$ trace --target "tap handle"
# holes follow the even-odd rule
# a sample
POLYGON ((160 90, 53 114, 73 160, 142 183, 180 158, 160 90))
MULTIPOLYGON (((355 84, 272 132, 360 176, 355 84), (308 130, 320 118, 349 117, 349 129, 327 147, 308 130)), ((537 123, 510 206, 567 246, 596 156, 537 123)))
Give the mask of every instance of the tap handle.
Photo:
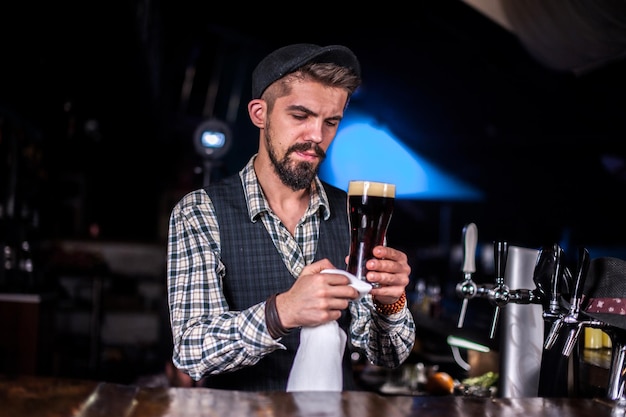
POLYGON ((477 227, 475 223, 469 223, 464 227, 463 232, 463 252, 464 258, 463 263, 462 270, 466 278, 469 276, 467 275, 476 272, 475 262, 477 242, 477 227))
POLYGON ((462 271, 464 273, 464 277, 463 281, 457 284, 456 291, 459 296, 463 298, 461 309, 458 320, 457 327, 462 328, 467 309, 468 299, 474 297, 477 291, 477 285, 473 282, 471 274, 475 272, 475 261, 477 241, 477 227, 473 222, 464 227, 463 232, 463 253, 464 257, 462 271))
MULTIPOLYGON (((577 264, 576 275, 573 283, 574 287, 571 296, 569 313, 564 318, 560 318, 555 321, 553 326, 560 324, 565 320, 570 328, 567 338, 563 346, 562 354, 565 356, 570 356, 577 341, 584 323, 579 320, 579 315, 580 307, 584 285, 589 267, 590 259, 588 250, 584 248, 579 248, 578 260, 577 264)), ((548 341, 546 341, 546 346, 548 345, 548 341)))
POLYGON ((545 311, 547 311, 549 307, 550 293, 550 289, 552 282, 552 277, 554 273, 555 266, 554 265, 556 261, 554 248, 547 248, 543 247, 539 252, 533 274, 533 280, 535 284, 537 294, 545 311))
POLYGON ((582 293, 589 268, 590 262, 590 256, 588 250, 584 248, 579 248, 578 263, 574 283, 574 287, 570 302, 570 313, 576 320, 578 317, 582 297, 582 293))
POLYGON ((494 253, 495 271, 496 275, 494 288, 490 292, 490 296, 491 300, 496 306, 494 311, 494 315, 490 332, 490 338, 493 339, 497 328, 501 307, 507 304, 509 299, 509 292, 504 279, 506 265, 506 261, 508 256, 508 243, 505 241, 494 242, 494 253))
POLYGON ((556 314, 560 313, 561 280, 563 271, 562 262, 564 257, 564 253, 562 249, 558 244, 554 244, 555 260, 555 267, 551 279, 551 292, 550 296, 549 309, 551 313, 556 314))
POLYGON ((494 243, 494 254, 495 270, 496 276, 495 281, 496 285, 504 285, 505 282, 504 279, 507 257, 508 257, 508 243, 505 241, 498 241, 494 243))

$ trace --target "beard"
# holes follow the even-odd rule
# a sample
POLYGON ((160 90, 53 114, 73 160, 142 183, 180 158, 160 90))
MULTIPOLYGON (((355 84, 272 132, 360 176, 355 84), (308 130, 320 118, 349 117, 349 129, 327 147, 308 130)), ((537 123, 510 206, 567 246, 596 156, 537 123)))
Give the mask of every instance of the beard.
POLYGON ((279 159, 272 144, 269 126, 265 129, 265 138, 270 160, 276 172, 283 184, 295 191, 308 189, 318 172, 321 161, 323 161, 326 155, 323 149, 317 144, 308 142, 306 143, 298 143, 293 145, 287 149, 282 159, 279 159), (313 149, 320 159, 320 163, 316 164, 305 162, 294 162, 290 157, 291 153, 306 151, 313 149))

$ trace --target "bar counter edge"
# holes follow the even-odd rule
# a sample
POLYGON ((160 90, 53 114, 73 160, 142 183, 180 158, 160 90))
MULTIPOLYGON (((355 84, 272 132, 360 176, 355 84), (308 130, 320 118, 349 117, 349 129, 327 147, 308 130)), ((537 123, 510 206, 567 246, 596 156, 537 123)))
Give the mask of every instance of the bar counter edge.
POLYGON ((4 417, 63 417, 110 417, 237 416, 262 416, 285 417, 314 415, 355 417, 464 416, 479 417, 488 416, 569 416, 580 417, 592 415, 596 417, 613 416, 624 413, 620 405, 608 400, 587 398, 482 398, 455 396, 394 396, 365 391, 323 392, 254 392, 234 391, 203 388, 154 388, 86 380, 81 380, 34 376, 14 376, 0 375, 0 415, 4 417))

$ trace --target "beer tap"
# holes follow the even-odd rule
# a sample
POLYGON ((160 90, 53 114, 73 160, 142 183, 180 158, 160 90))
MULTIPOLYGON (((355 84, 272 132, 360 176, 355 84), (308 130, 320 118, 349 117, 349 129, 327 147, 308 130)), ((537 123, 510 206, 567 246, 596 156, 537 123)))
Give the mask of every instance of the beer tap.
POLYGON ((468 223, 463 229, 463 253, 464 257, 462 269, 464 279, 456 285, 456 292, 458 296, 463 298, 461 310, 458 321, 457 327, 461 328, 463 325, 469 299, 473 298, 477 293, 478 288, 471 275, 476 271, 475 265, 475 261, 477 241, 477 226, 473 223, 468 223))
MULTIPOLYGON (((535 269, 534 280, 538 290, 541 294, 543 311, 542 315, 545 324, 544 331, 544 342, 541 360, 538 390, 538 395, 542 397, 560 397, 570 395, 570 391, 572 375, 572 368, 569 357, 562 356, 563 339, 559 338, 564 324, 565 311, 561 306, 562 285, 566 285, 567 276, 570 271, 563 266, 564 252, 558 244, 554 244, 551 248, 542 249, 535 269), (558 341, 558 350, 554 348, 558 341)), ((581 279, 585 276, 583 269, 579 267, 579 275, 581 279)), ((579 265, 583 266, 585 263, 580 256, 579 265)), ((582 289, 582 281, 579 281, 582 289)))
POLYGON ((537 262, 533 279, 541 297, 543 309, 543 319, 548 320, 558 319, 561 315, 561 311, 558 300, 559 296, 555 296, 554 293, 560 294, 560 283, 562 271, 561 264, 564 255, 563 251, 558 244, 554 244, 551 249, 542 249, 537 262))
POLYGON ((495 309, 490 334, 490 339, 494 338, 499 318, 501 308, 509 302, 510 298, 510 294, 508 286, 505 283, 504 278, 507 256, 508 258, 508 243, 504 241, 499 241, 494 243, 494 257, 496 277, 495 282, 495 286, 488 291, 488 296, 491 302, 495 305, 495 309))
MULTIPOLYGON (((550 285, 551 291, 547 308, 544 312, 544 318, 552 321, 552 325, 545 339, 543 348, 548 350, 553 348, 564 324, 571 327, 571 331, 576 332, 576 328, 580 330, 580 326, 571 326, 577 324, 582 292, 589 267, 589 252, 583 248, 579 249, 577 270, 574 282, 574 289, 570 301, 570 309, 567 315, 562 314, 559 300, 560 296, 560 281, 562 252, 561 248, 555 245, 554 250, 554 257, 555 262, 550 285)), ((575 336, 571 334, 568 339, 575 336)))
POLYGON ((544 319, 546 318, 545 313, 549 310, 550 290, 550 286, 555 272, 556 254, 558 249, 558 245, 554 245, 553 249, 549 249, 541 248, 534 271, 533 278, 544 312, 544 319))
POLYGON ((569 326, 574 326, 570 330, 562 351, 564 356, 570 356, 574 346, 578 339, 582 327, 582 323, 579 318, 580 308, 582 300, 582 293, 587 273, 589 269, 590 260, 589 253, 584 247, 579 250, 579 256, 577 270, 574 284, 574 288, 571 296, 569 313, 563 318, 562 322, 569 326))
POLYGON ((464 277, 456 286, 456 294, 463 299, 457 327, 462 328, 467 310, 468 300, 475 298, 486 298, 496 307, 490 332, 490 338, 494 338, 502 308, 509 303, 520 304, 541 304, 543 308, 543 319, 552 321, 563 316, 560 305, 561 282, 564 272, 568 273, 567 268, 561 268, 561 259, 564 253, 556 243, 552 248, 540 250, 533 276, 535 284, 535 289, 511 289, 505 283, 505 272, 509 249, 507 242, 494 242, 495 283, 477 285, 473 280, 472 275, 475 271, 475 256, 477 237, 477 231, 475 223, 468 223, 463 230, 463 241, 464 257, 462 269, 464 277))
POLYGON ((624 391, 626 387, 626 359, 626 330, 608 325, 602 323, 603 331, 607 332, 611 338, 612 342, 611 355, 611 362, 609 368, 609 379, 607 387, 607 398, 611 400, 617 400, 624 399, 624 391))
POLYGON ((555 272, 552 277, 550 298, 549 305, 549 313, 556 317, 560 317, 561 313, 561 291, 562 267, 563 260, 564 254, 562 249, 555 244, 555 253, 556 259, 555 268, 555 272))

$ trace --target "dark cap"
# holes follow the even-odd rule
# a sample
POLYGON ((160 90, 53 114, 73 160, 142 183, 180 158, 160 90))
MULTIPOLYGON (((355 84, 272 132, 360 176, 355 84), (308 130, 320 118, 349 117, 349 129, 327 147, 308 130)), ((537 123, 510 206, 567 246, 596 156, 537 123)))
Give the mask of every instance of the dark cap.
POLYGON ((274 82, 288 74, 293 72, 304 65, 311 62, 322 63, 332 63, 350 68, 360 77, 360 65, 358 60, 354 53, 347 47, 339 45, 320 46, 313 44, 292 44, 278 49, 266 56, 257 66, 254 70, 252 76, 252 99, 260 98, 266 88, 274 82))
POLYGON ((626 329, 626 261, 617 258, 607 257, 602 257, 591 260, 583 292, 584 295, 582 312, 589 317, 599 320, 610 326, 622 329, 626 329))

